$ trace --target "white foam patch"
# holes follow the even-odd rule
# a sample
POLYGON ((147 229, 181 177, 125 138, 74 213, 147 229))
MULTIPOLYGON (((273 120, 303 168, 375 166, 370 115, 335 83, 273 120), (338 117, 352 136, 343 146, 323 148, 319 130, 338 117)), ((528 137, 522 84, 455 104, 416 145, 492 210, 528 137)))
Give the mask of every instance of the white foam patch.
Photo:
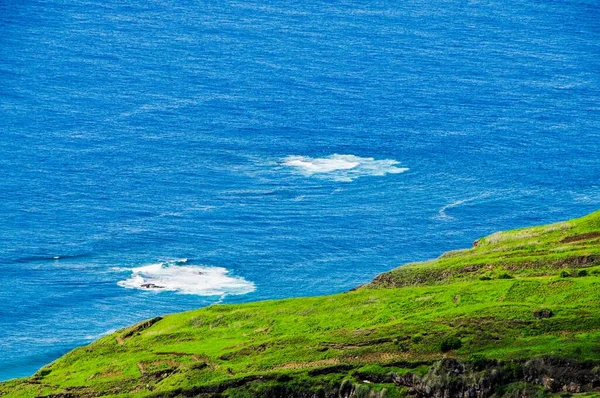
POLYGON ((383 176, 387 174, 400 174, 410 169, 397 166, 400 164, 397 160, 389 159, 378 160, 368 157, 361 157, 353 155, 334 154, 330 156, 321 158, 314 158, 295 155, 286 157, 283 161, 283 164, 294 169, 298 172, 306 176, 316 176, 328 178, 338 181, 352 181, 357 178, 365 176, 383 176))
POLYGON ((118 285, 127 288, 161 292, 165 291, 204 296, 214 296, 239 295, 249 293, 255 290, 254 283, 247 281, 243 278, 231 276, 226 268, 219 267, 187 265, 187 259, 163 262, 130 269, 132 274, 130 278, 118 282, 118 285))

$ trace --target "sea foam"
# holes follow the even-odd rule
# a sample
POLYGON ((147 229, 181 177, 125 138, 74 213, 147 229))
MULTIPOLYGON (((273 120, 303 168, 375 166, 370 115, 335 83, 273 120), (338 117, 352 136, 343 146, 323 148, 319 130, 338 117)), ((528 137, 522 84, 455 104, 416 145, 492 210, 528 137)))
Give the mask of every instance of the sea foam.
POLYGON ((361 157, 353 155, 335 154, 321 158, 315 158, 295 155, 286 157, 283 161, 284 165, 292 168, 298 172, 306 176, 314 176, 332 179, 336 181, 344 181, 348 182, 364 176, 383 176, 387 174, 397 174, 405 172, 409 168, 397 167, 399 162, 392 159, 377 160, 370 157, 361 157))
POLYGON ((487 198, 492 195, 488 191, 481 194, 473 197, 472 197, 455 201, 448 204, 442 207, 438 212, 437 218, 443 220, 454 220, 454 217, 448 214, 447 211, 456 207, 463 205, 463 204, 487 198))
POLYGON ((131 277, 118 283, 118 285, 126 288, 146 290, 158 292, 169 291, 184 294, 190 294, 204 296, 214 296, 237 295, 249 293, 255 290, 255 285, 241 277, 230 276, 227 269, 220 267, 189 265, 187 259, 169 261, 147 265, 131 269, 131 277))

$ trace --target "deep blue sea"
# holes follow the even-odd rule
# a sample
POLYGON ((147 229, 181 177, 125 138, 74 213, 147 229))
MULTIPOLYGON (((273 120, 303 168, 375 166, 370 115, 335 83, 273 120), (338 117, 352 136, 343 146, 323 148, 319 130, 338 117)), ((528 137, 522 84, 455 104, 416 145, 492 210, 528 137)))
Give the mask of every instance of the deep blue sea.
POLYGON ((228 303, 343 292, 403 263, 433 258, 448 250, 470 246, 474 239, 496 231, 577 217, 600 208, 600 3, 594 0, 513 0, 294 1, 0 0, 0 380, 25 376, 69 350, 141 319, 221 302, 228 303))

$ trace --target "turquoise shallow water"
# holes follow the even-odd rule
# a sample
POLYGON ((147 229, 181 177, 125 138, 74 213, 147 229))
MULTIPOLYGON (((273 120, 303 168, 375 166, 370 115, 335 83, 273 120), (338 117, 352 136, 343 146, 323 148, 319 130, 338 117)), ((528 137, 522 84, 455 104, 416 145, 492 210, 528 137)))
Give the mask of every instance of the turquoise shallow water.
POLYGON ((342 292, 402 263, 432 258, 447 250, 469 246, 474 239, 497 230, 555 221, 585 214, 600 207, 600 5, 593 1, 357 2, 270 2, 70 1, 47 0, 0 2, 0 380, 27 375, 70 349, 142 318, 211 304, 342 292))

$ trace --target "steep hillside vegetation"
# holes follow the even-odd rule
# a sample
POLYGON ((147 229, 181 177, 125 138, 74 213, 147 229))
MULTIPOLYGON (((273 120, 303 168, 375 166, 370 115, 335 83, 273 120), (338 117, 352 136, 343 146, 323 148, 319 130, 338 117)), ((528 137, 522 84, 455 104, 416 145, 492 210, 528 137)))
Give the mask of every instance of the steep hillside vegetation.
POLYGON ((155 318, 117 332, 67 354, 29 378, 0 384, 0 397, 54 396, 59 397, 133 396, 188 397, 226 396, 231 397, 341 397, 458 396, 462 397, 505 396, 540 396, 575 393, 594 397, 600 384, 600 211, 582 218, 550 225, 493 234, 476 242, 473 248, 447 253, 434 261, 403 266, 376 278, 372 283, 350 292, 331 296, 270 301, 238 305, 218 305, 194 311, 155 318))

